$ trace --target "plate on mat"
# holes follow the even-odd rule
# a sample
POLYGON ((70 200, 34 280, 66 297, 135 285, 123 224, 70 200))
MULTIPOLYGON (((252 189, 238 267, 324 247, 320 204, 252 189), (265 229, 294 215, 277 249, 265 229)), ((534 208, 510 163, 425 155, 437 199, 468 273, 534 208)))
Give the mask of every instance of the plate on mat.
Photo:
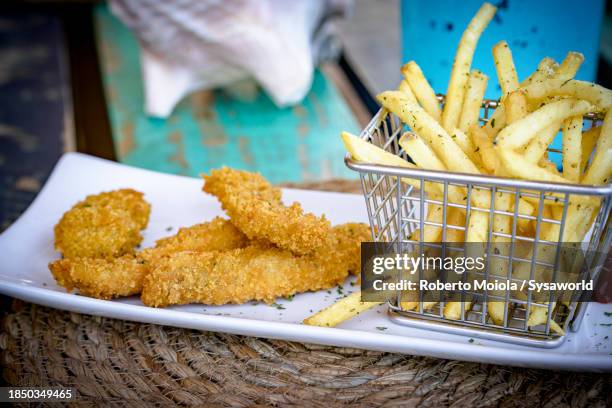
MULTIPOLYGON (((87 195, 123 187, 130 187, 143 192, 152 206, 151 219, 145 232, 143 246, 149 246, 158 238, 172 234, 180 227, 211 219, 223 213, 215 198, 201 192, 202 180, 158 173, 126 166, 76 153, 68 153, 60 160, 42 191, 22 217, 0 236, 0 293, 42 305, 82 313, 157 324, 253 336, 437 357, 517 366, 600 371, 612 371, 612 304, 589 304, 580 332, 568 334, 566 342, 553 349, 534 348, 417 329, 391 323, 384 306, 370 310, 336 328, 309 327, 301 324, 303 318, 335 301, 340 295, 357 289, 347 282, 342 291, 338 289, 296 295, 291 301, 280 299, 274 305, 254 304, 223 306, 190 305, 156 309, 143 306, 138 297, 104 301, 68 293, 56 284, 47 267, 48 263, 60 256, 53 248, 53 228, 64 212, 87 195)), ((285 189, 283 193, 285 202, 299 201, 305 210, 320 214, 325 213, 333 224, 351 221, 367 221, 364 200, 360 195, 285 189)))

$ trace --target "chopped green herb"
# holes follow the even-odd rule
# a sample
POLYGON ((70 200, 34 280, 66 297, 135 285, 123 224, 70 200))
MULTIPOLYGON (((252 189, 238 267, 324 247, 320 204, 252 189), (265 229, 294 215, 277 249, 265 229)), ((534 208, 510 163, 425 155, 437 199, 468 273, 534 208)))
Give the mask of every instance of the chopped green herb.
POLYGON ((604 315, 608 317, 611 317, 612 316, 612 312, 604 312, 604 315))
POLYGON ((474 343, 474 339, 472 338, 471 337, 468 341, 470 342, 468 343, 474 343))
POLYGON ((173 228, 174 227, 170 226, 166 228, 167 233, 168 232, 172 230, 173 228))
POLYGON ((494 128, 495 126, 495 119, 494 117, 491 121, 491 127, 494 128))
POLYGON ((380 331, 388 330, 387 329, 387 327, 381 326, 377 326, 376 329, 380 331))
POLYGON ((282 310, 287 309, 284 306, 277 303, 272 303, 271 306, 277 308, 278 310, 282 310))

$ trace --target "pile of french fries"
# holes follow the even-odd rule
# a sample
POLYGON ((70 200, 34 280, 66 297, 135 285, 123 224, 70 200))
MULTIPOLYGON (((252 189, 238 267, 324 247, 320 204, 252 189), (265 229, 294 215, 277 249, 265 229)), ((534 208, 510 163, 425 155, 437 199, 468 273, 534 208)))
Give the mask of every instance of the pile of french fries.
MULTIPOLYGON (((501 95, 497 108, 482 126, 479 118, 488 81, 487 75, 471 67, 475 49, 479 38, 496 12, 496 7, 485 2, 466 28, 458 46, 443 107, 417 63, 412 60, 402 67, 403 78, 397 90, 384 91, 377 96, 379 103, 388 111, 400 118, 412 131, 401 136, 399 144, 415 164, 346 132, 340 135, 353 160, 376 164, 560 183, 596 185, 609 183, 612 175, 612 91, 593 83, 573 79, 585 58, 579 52, 569 52, 561 64, 548 57, 542 59, 535 71, 523 81, 519 80, 508 43, 501 41, 492 49, 501 95), (562 172, 548 159, 547 150, 560 129, 562 133, 562 172), (588 113, 597 113, 604 117, 603 124, 583 131, 583 117, 588 113)), ((584 196, 571 196, 562 237, 563 242, 582 242, 599 208, 600 200, 584 196)), ((467 233, 449 228, 446 239, 455 242, 487 242, 490 216, 486 211, 472 211, 467 215, 464 208, 448 207, 446 224, 463 226, 469 216, 467 233)), ((310 325, 333 326, 377 304, 361 302, 357 292, 303 321, 310 325)), ((543 209, 539 208, 540 201, 536 198, 525 196, 519 199, 518 210, 520 214, 536 216, 541 211, 547 218, 561 220, 564 205, 547 201, 543 209)), ((472 305, 468 302, 446 302, 443 315, 449 319, 459 319, 472 305)), ((441 228, 427 224, 423 231, 415 231, 413 239, 429 242, 440 242, 442 234, 441 228)), ((486 210, 491 206, 491 191, 475 188, 471 195, 471 206, 486 210)), ((497 192, 495 199, 495 209, 513 213, 515 208, 514 194, 497 192)), ((492 230, 498 233, 511 234, 512 217, 495 213, 492 230)), ((533 307, 528 318, 528 327, 544 324, 548 321, 547 308, 533 307)), ((557 243, 561 232, 558 224, 544 224, 538 238, 557 243)), ((496 325, 504 322, 504 302, 488 302, 488 314, 496 325)), ((450 202, 466 205, 465 187, 449 186, 447 193, 450 202)), ((518 218, 517 225, 521 235, 534 237, 535 232, 533 220, 518 218)), ((442 185, 435 183, 425 183, 424 188, 429 198, 440 199, 443 193, 442 185)), ((427 221, 441 223, 443 213, 439 205, 428 205, 427 221)), ((513 270, 513 277, 529 279, 530 265, 520 265, 513 270)), ((419 304, 412 293, 402 305, 403 310, 415 310, 419 304)), ((501 252, 510 239, 494 235, 492 244, 501 252)), ((507 262, 496 262, 491 265, 500 276, 508 269, 507 262)), ((555 253, 551 250, 537 255, 539 260, 554 260, 555 253)), ((421 188, 419 179, 402 179, 406 183, 421 188)), ((560 334, 564 331, 551 319, 550 328, 560 334)), ((425 302, 424 309, 433 307, 436 302, 425 302)))

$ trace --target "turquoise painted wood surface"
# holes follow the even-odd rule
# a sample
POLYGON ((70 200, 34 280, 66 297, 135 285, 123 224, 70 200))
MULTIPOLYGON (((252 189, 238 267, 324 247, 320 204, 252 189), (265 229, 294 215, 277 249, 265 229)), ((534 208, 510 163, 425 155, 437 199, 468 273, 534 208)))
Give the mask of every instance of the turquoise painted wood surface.
POLYGON ((334 178, 357 178, 356 174, 346 168, 343 162, 344 150, 339 137, 340 130, 359 131, 357 122, 336 88, 320 71, 316 72, 311 90, 303 102, 292 108, 278 109, 263 92, 256 92, 249 101, 235 99, 223 91, 196 93, 184 99, 167 120, 147 117, 143 110, 143 90, 140 73, 139 46, 131 32, 102 5, 96 8, 94 16, 103 77, 114 141, 119 161, 135 166, 170 173, 196 176, 213 168, 226 166, 260 172, 272 182, 319 180, 334 178))

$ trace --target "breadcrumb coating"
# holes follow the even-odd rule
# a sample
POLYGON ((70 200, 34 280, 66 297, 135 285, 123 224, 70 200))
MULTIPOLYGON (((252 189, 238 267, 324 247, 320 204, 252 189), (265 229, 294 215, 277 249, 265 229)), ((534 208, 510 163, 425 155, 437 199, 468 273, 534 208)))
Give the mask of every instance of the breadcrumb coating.
POLYGON ((248 238, 228 220, 220 217, 215 217, 212 221, 195 225, 188 227, 180 228, 175 235, 157 240, 154 247, 146 249, 139 254, 142 258, 152 262, 156 258, 166 256, 176 252, 187 251, 203 252, 208 251, 220 251, 245 247, 248 243, 248 238))
POLYGON ((244 232, 246 236, 253 240, 264 240, 274 243, 280 248, 287 249, 299 255, 312 253, 327 244, 326 239, 330 233, 331 225, 325 217, 318 217, 312 214, 304 212, 298 203, 294 203, 290 206, 284 206, 280 200, 280 190, 272 186, 259 174, 227 168, 213 170, 210 175, 203 175, 205 182, 203 190, 216 196, 236 227, 244 232))
POLYGON ((296 293, 327 288, 340 283, 346 278, 347 274, 333 269, 328 270, 311 256, 296 256, 289 251, 259 244, 254 244, 247 247, 221 252, 181 252, 160 260, 145 280, 141 298, 145 305, 158 307, 176 304, 199 303, 218 305, 230 303, 244 303, 250 300, 259 300, 271 303, 277 297, 288 296, 296 293))
POLYGON ((148 268, 144 261, 129 255, 118 258, 77 258, 57 260, 49 264, 49 269, 58 283, 69 291, 77 289, 79 294, 100 299, 108 299, 139 294, 142 290, 143 280, 148 272, 148 268))
POLYGON ((328 262, 336 262, 342 267, 348 268, 349 273, 356 275, 360 275, 361 253, 361 243, 371 241, 372 238, 369 224, 359 223, 345 223, 333 227, 333 240, 331 258, 328 262))
POLYGON ((84 200, 76 204, 75 207, 91 206, 100 207, 105 207, 122 208, 129 212, 131 217, 142 230, 147 226, 150 214, 150 206, 143 198, 144 194, 138 191, 131 189, 120 189, 108 192, 103 192, 99 194, 87 196, 84 200))
POLYGON ((74 258, 81 257, 100 258, 115 257, 134 252, 134 248, 143 240, 140 232, 147 224, 151 207, 143 198, 143 194, 130 189, 123 189, 91 196, 73 206, 70 210, 65 213, 55 228, 55 248, 62 253, 64 258, 74 258))
POLYGON ((328 288, 343 282, 350 272, 359 270, 359 246, 362 239, 370 239, 364 224, 347 224, 333 228, 328 247, 312 255, 297 255, 268 243, 255 242, 244 248, 215 252, 199 252, 187 251, 170 254, 162 259, 158 259, 145 279, 141 299, 145 305, 159 307, 177 304, 200 303, 215 305, 231 303, 242 303, 252 300, 271 302, 278 297, 283 297, 303 292, 328 288))

